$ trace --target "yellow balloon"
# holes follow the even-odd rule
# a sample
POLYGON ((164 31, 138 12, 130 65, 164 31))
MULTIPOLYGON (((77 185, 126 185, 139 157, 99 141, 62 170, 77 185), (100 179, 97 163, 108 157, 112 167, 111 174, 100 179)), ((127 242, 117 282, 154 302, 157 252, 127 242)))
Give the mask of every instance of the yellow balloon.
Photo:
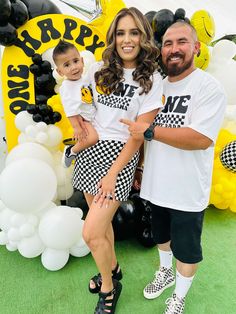
POLYGON ((204 70, 208 67, 210 59, 210 52, 208 47, 204 42, 200 42, 200 48, 198 54, 194 56, 194 62, 195 66, 203 70, 204 70))
POLYGON ((196 29, 198 40, 208 45, 211 42, 215 35, 215 25, 214 20, 210 13, 204 10, 197 10, 192 16, 190 20, 191 25, 196 29))

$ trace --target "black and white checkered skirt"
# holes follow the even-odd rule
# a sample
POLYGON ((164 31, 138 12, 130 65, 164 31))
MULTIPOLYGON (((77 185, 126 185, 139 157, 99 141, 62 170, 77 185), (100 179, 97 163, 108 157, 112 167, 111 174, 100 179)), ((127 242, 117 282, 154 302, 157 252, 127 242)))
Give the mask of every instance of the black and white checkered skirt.
MULTIPOLYGON (((125 144, 121 142, 112 140, 101 140, 96 144, 89 148, 84 150, 77 154, 76 161, 74 169, 73 182, 73 186, 78 190, 94 195, 98 193, 97 185, 101 178, 105 176, 112 164, 114 162, 121 151, 125 144)), ((134 177, 135 170, 138 162, 139 157, 139 153, 138 151, 124 168, 118 175, 115 190, 115 194, 116 200, 122 201, 126 201, 129 195, 132 185, 134 177)))

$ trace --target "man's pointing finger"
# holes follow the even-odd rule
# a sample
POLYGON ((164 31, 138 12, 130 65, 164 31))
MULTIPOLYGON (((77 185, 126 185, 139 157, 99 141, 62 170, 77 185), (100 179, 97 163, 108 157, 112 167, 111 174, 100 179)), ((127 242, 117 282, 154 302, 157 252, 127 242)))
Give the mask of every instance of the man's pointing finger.
POLYGON ((120 122, 129 126, 131 126, 133 122, 133 121, 126 119, 120 119, 120 122))

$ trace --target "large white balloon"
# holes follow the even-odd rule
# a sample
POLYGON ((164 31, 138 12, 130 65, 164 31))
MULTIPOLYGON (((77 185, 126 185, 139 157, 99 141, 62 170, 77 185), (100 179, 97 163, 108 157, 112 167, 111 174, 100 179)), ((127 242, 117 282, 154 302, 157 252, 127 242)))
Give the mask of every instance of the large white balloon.
POLYGON ((0 197, 7 207, 17 212, 27 213, 37 211, 44 208, 53 198, 56 192, 57 186, 57 181, 55 173, 49 165, 38 159, 25 158, 11 163, 3 170, 0 176, 0 197))
POLYGON ((57 250, 49 248, 46 248, 42 254, 41 257, 41 261, 44 267, 49 270, 52 271, 56 271, 64 267, 66 264, 69 258, 69 251, 67 250, 57 250))
POLYGON ((45 162, 53 168, 53 164, 54 160, 51 153, 44 147, 42 145, 35 143, 23 143, 25 144, 21 144, 14 147, 7 156, 6 161, 6 166, 10 164, 10 163, 20 159, 27 158, 35 158, 41 160, 45 162))
POLYGON ((82 235, 82 228, 81 213, 78 209, 66 206, 58 206, 58 207, 51 209, 43 215, 39 224, 39 234, 42 240, 47 247, 60 250, 68 249, 80 240, 82 235))

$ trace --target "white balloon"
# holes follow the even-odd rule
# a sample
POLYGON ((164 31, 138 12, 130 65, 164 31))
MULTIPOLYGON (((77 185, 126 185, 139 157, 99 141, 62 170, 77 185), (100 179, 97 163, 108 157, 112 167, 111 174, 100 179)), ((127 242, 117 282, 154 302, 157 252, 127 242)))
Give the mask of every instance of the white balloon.
POLYGON ((92 64, 96 62, 96 60, 94 54, 88 50, 84 50, 80 52, 80 55, 83 57, 84 63, 83 75, 86 74, 89 68, 92 64))
POLYGON ((45 162, 50 166, 53 167, 54 160, 51 153, 43 146, 39 144, 35 143, 23 143, 25 144, 21 144, 14 147, 7 156, 6 161, 6 166, 15 161, 20 159, 27 158, 33 158, 41 160, 45 162))
POLYGON ((57 126, 53 125, 49 125, 48 128, 47 132, 48 138, 46 142, 45 141, 45 145, 51 147, 56 146, 60 144, 63 138, 62 131, 57 126))
POLYGON ((7 207, 16 211, 16 212, 29 213, 43 209, 53 198, 56 193, 57 186, 57 182, 55 174, 52 168, 46 163, 38 159, 28 158, 23 158, 25 159, 18 160, 11 163, 3 170, 0 176, 0 197, 7 207))
POLYGON ((8 251, 11 251, 12 252, 17 250, 17 245, 13 244, 13 242, 9 242, 11 243, 6 244, 6 249, 7 247, 8 251))
POLYGON ((22 111, 18 113, 15 118, 15 122, 16 128, 22 132, 25 132, 26 127, 30 125, 34 125, 37 123, 33 121, 32 117, 31 113, 30 115, 27 111, 22 111))
POLYGON ((49 270, 52 271, 56 271, 64 267, 68 261, 69 257, 69 251, 67 250, 57 250, 49 248, 46 248, 42 254, 41 257, 41 261, 44 267, 49 270))
POLYGON ((19 213, 17 213, 13 215, 11 219, 11 225, 14 227, 18 227, 24 224, 26 221, 27 220, 26 215, 19 213))
POLYGON ((60 200, 66 200, 70 198, 73 194, 74 191, 73 188, 72 184, 70 180, 66 180, 65 184, 63 185, 58 185, 57 190, 57 198, 60 200))
POLYGON ((74 170, 70 169, 73 167, 65 168, 60 164, 59 165, 55 165, 54 169, 57 177, 57 181, 58 185, 66 185, 69 180, 70 185, 71 183, 72 175, 72 171, 74 170))
POLYGON ((3 231, 0 231, 0 245, 6 245, 9 241, 7 235, 7 233, 3 231))
POLYGON ((35 125, 38 130, 42 132, 45 132, 47 129, 47 124, 46 123, 41 121, 42 122, 39 122, 35 125))
POLYGON ((212 50, 212 58, 222 59, 229 60, 233 58, 235 56, 236 52, 236 46, 234 42, 229 40, 219 40, 214 46, 212 50))
POLYGON ((12 227, 8 230, 7 236, 8 234, 8 238, 10 241, 14 241, 16 242, 20 240, 21 238, 21 236, 18 228, 12 227))
POLYGON ((32 236, 35 232, 35 227, 32 225, 28 223, 25 224, 21 226, 19 231, 22 238, 24 237, 28 237, 32 236))
POLYGON ((42 59, 47 61, 50 62, 52 68, 56 68, 56 66, 53 59, 52 54, 53 56, 53 52, 54 46, 53 48, 49 48, 45 51, 44 51, 42 55, 42 59))
POLYGON ((35 139, 32 138, 28 136, 24 133, 20 133, 18 137, 18 143, 21 144, 27 143, 30 142, 30 143, 35 142, 35 139))
POLYGON ((27 238, 22 239, 18 245, 18 249, 21 255, 27 258, 33 258, 38 256, 44 251, 45 247, 45 246, 42 241, 38 234, 36 233, 34 236, 27 238))
POLYGON ((45 144, 47 142, 48 138, 48 136, 46 132, 42 132, 40 131, 36 136, 36 141, 41 144, 45 144))
POLYGON ((43 215, 39 224, 39 234, 42 240, 47 247, 57 249, 59 250, 68 249, 78 242, 82 235, 82 223, 80 215, 78 211, 71 207, 65 206, 58 206, 58 207, 51 209, 43 215))
MULTIPOLYGON (((4 231, 8 231, 11 227, 11 220, 15 213, 15 212, 9 209, 10 208, 6 208, 1 212, 0 213, 0 229, 2 229, 4 231)), ((1 180, 1 175, 0 178, 1 180)))
POLYGON ((26 135, 28 135, 30 137, 35 138, 37 134, 39 131, 36 127, 35 125, 30 125, 26 127, 25 130, 26 135))
POLYGON ((0 200, 0 212, 6 208, 5 204, 1 201, 3 200, 0 200))
POLYGON ((31 213, 28 217, 27 222, 28 223, 32 225, 33 227, 37 227, 39 223, 39 219, 36 215, 32 214, 31 213))
POLYGON ((70 253, 72 256, 79 257, 83 257, 89 254, 90 253, 90 249, 89 248, 85 242, 83 238, 77 243, 77 244, 70 248, 70 253))

